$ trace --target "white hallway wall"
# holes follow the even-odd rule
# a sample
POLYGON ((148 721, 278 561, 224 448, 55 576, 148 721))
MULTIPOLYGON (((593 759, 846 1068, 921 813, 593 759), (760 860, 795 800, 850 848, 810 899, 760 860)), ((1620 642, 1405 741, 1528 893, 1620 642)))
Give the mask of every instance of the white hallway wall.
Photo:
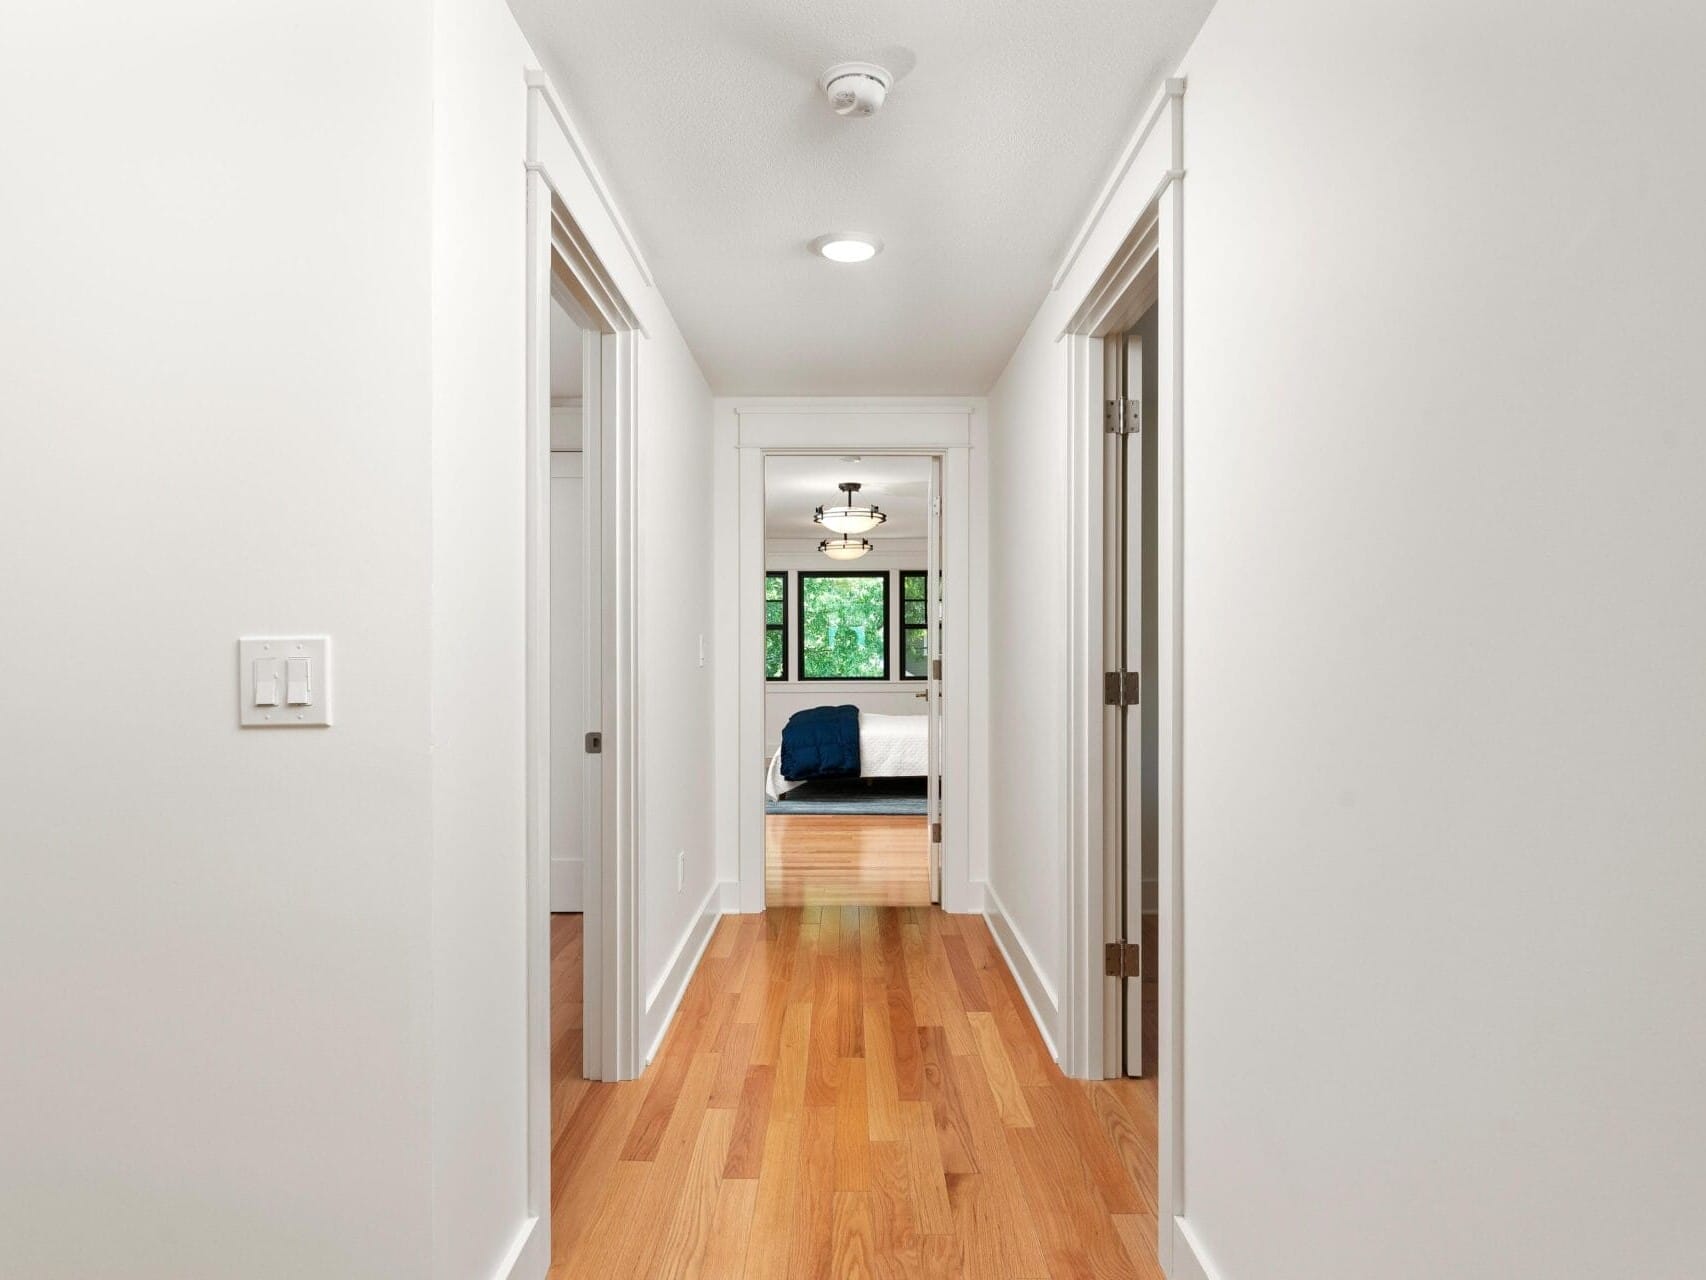
POLYGON ((431 567, 431 21, 417 4, 396 0, 354 7, 309 4, 263 29, 254 10, 212 3, 36 7, 8 14, 0 103, 8 135, 0 329, 10 368, 0 387, 0 588, 11 660, 27 675, 0 694, 0 1027, 0 1273, 42 1279, 430 1275, 431 567), (326 731, 238 731, 235 638, 296 629, 334 636, 336 727, 326 731))
MULTIPOLYGON (((1695 1276, 1706 1238, 1696 1207, 1706 1190, 1705 990, 1706 704, 1706 392, 1693 376, 1706 268, 1697 71, 1703 16, 1686 5, 1358 5, 1345 0, 1221 1, 1187 59, 1185 239, 1185 1210, 1220 1280, 1695 1276)), ((1060 843, 1060 796, 1031 769, 1033 741, 1062 741, 1066 693, 1052 601, 1063 570, 1065 362, 1054 337, 1146 193, 1128 189, 1063 288, 1048 299, 991 398, 993 634, 991 884, 1055 980, 1064 972, 1057 872, 1028 858, 1060 843)))
MULTIPOLYGON (((182 2, 135 14, 39 9, 11 27, 0 101, 15 128, 3 222, 8 301, 0 327, 18 370, 0 383, 0 563, 13 657, 32 673, 6 696, 0 755, 9 782, 0 812, 0 1024, 29 1051, 0 1058, 0 1272, 56 1277, 487 1277, 525 1221, 522 672, 524 68, 535 62, 500 0, 442 0, 436 5, 306 6, 259 43, 254 13, 182 2), (235 726, 235 637, 300 628, 334 635, 337 725, 328 732, 240 733, 235 726), (286 487, 289 460, 306 459, 305 479, 286 487), (63 67, 89 77, 68 93, 63 67)), ((709 567, 671 541, 710 518, 697 483, 709 467, 710 395, 656 291, 645 288, 601 213, 576 209, 648 326, 638 357, 643 768, 673 781, 642 799, 642 982, 656 980, 714 881, 708 778, 710 696, 689 620, 710 616, 709 567), (686 889, 675 890, 675 849, 690 852, 686 889)))

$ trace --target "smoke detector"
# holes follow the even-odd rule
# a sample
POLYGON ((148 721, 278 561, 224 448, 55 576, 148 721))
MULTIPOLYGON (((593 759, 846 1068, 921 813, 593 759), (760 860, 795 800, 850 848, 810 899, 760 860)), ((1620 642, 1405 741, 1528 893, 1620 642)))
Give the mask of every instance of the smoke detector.
POLYGON ((893 76, 883 67, 867 62, 847 62, 832 66, 820 76, 819 84, 834 111, 839 115, 849 117, 870 117, 880 109, 893 82, 893 76))

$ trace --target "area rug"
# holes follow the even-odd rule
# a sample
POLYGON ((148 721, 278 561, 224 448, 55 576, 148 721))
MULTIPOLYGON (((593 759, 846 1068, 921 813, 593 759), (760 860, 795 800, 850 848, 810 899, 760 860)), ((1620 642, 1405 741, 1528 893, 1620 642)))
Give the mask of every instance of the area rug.
POLYGON ((766 813, 780 815, 809 814, 862 816, 869 815, 924 815, 927 811, 927 784, 924 778, 874 778, 806 782, 791 790, 780 800, 767 799, 766 813))

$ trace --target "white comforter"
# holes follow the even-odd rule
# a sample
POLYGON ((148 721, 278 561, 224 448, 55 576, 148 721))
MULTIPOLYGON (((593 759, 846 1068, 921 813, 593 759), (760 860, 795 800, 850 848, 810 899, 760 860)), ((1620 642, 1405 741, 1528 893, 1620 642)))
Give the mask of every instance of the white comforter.
MULTIPOLYGON (((861 777, 903 777, 927 775, 929 767, 927 717, 923 715, 885 715, 860 712, 861 777)), ((767 774, 767 792, 773 800, 802 783, 782 778, 779 749, 773 757, 767 774)))

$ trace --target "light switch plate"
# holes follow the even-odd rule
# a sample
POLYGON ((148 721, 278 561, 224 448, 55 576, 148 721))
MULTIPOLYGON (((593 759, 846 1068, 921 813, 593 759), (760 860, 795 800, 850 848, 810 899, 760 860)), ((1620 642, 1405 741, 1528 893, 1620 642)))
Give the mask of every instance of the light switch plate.
POLYGON ((328 636, 299 636, 295 637, 244 637, 239 640, 238 671, 239 721, 242 727, 326 727, 332 724, 332 685, 330 667, 331 642, 328 636), (306 659, 309 665, 308 695, 312 701, 305 705, 291 705, 287 702, 286 673, 288 659, 306 659), (261 705, 256 702, 256 663, 276 665, 276 694, 279 705, 261 705))

